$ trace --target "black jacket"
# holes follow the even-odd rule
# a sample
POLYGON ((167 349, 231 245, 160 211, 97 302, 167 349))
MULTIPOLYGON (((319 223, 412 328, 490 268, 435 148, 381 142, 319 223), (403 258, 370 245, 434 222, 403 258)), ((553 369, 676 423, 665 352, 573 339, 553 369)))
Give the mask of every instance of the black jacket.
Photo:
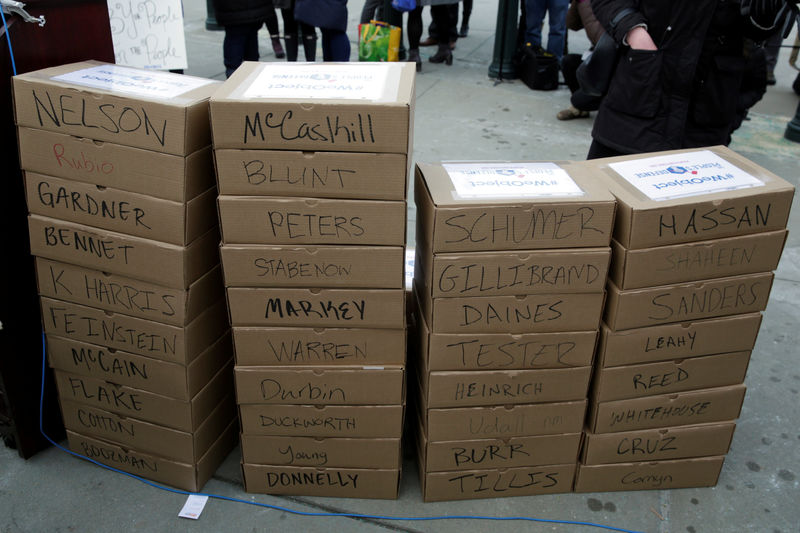
POLYGON ((620 44, 629 30, 638 24, 645 23, 658 51, 633 50, 623 45, 620 60, 595 122, 592 135, 599 142, 624 153, 632 153, 723 144, 728 144, 736 115, 740 89, 746 65, 743 53, 745 36, 762 41, 770 32, 759 30, 741 15, 738 2, 722 0, 591 0, 595 16, 620 44), (621 19, 612 32, 610 22, 625 7, 635 10, 621 19))
POLYGON ((271 0, 213 0, 217 23, 223 26, 229 26, 253 23, 263 23, 274 8, 271 0))

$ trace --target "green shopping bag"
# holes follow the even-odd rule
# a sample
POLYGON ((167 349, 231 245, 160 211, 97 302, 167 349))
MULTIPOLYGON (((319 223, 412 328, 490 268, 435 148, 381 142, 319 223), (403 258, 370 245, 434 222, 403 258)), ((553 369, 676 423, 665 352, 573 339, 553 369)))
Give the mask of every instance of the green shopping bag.
POLYGON ((402 28, 378 21, 372 20, 369 24, 359 24, 359 40, 358 55, 359 61, 398 61, 399 50, 402 28))

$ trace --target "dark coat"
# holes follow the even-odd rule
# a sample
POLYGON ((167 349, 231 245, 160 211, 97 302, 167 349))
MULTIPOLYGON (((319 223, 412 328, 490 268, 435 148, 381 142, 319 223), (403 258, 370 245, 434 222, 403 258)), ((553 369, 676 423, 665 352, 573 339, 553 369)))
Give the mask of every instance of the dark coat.
POLYGON ((271 0, 214 0, 213 3, 217 22, 222 26, 229 26, 246 24, 251 23, 263 23, 274 8, 271 0))
POLYGON ((762 41, 770 33, 759 30, 740 14, 738 2, 718 0, 592 0, 592 8, 597 18, 619 44, 631 28, 640 23, 645 23, 658 51, 634 50, 624 46, 614 75, 595 122, 592 135, 598 142, 624 153, 632 153, 723 144, 728 144, 739 101, 739 94, 746 65, 743 53, 745 36, 762 41), (625 7, 635 9, 632 13, 621 19, 612 32, 610 22, 625 7))
POLYGON ((296 20, 319 28, 346 31, 348 15, 347 8, 347 0, 296 0, 294 13, 296 20))

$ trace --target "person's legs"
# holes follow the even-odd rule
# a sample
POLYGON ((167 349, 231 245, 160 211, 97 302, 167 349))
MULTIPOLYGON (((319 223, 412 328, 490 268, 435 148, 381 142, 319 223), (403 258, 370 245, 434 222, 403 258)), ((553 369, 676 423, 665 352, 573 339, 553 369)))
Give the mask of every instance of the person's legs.
POLYGON ((619 156, 624 154, 597 141, 593 139, 589 151, 587 155, 587 160, 602 158, 619 156))
POLYGON ((434 63, 445 63, 451 66, 453 59, 449 41, 446 36, 452 35, 454 23, 451 16, 451 9, 449 4, 431 6, 431 15, 435 22, 441 37, 438 44, 438 51, 428 59, 434 63))
POLYGON ((460 26, 459 37, 467 37, 468 33, 469 25, 469 21, 471 14, 473 6, 473 0, 462 0, 462 11, 461 22, 460 26))
POLYGON ((284 26, 284 38, 287 61, 293 62, 297 61, 298 51, 298 39, 299 39, 297 22, 294 18, 292 7, 281 10, 284 26))
POLYGON ((525 42, 530 44, 534 48, 541 46, 542 28, 546 7, 546 0, 525 0, 526 18, 525 42))
POLYGON ((547 46, 547 51, 555 56, 559 63, 564 53, 566 34, 566 16, 569 6, 569 0, 548 0, 548 6, 549 16, 548 20, 549 24, 549 30, 547 46))
POLYGON ((280 30, 277 16, 274 9, 271 9, 265 20, 266 25, 270 36, 272 47, 276 57, 280 59, 285 57, 285 53, 280 42, 280 30))
POLYGON ((223 41, 223 61, 226 71, 226 77, 228 77, 241 65, 243 61, 258 61, 258 45, 257 34, 260 24, 244 24, 242 25, 233 25, 225 26, 225 35, 223 41))
POLYGON ((362 9, 360 17, 360 24, 364 24, 369 23, 373 19, 379 16, 382 9, 383 4, 383 0, 366 0, 362 9))
POLYGON ((423 27, 422 20, 422 6, 418 5, 416 8, 408 13, 407 26, 407 34, 409 47, 408 54, 408 61, 415 62, 417 71, 421 71, 421 60, 419 52, 420 41, 423 27))
POLYGON ((314 62, 316 58, 317 40, 316 27, 303 23, 299 23, 300 30, 302 35, 303 48, 306 61, 310 62, 314 62))
POLYGON ((323 61, 330 61, 345 62, 349 61, 351 49, 349 39, 345 31, 321 28, 322 38, 323 61))

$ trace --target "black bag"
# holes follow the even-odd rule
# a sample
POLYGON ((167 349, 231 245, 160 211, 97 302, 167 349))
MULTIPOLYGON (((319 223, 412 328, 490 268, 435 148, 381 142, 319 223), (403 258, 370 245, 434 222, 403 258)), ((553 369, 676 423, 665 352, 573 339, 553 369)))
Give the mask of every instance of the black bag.
MULTIPOLYGON (((586 96, 602 98, 606 94, 620 56, 620 48, 608 32, 604 32, 598 40, 589 56, 581 63, 576 72, 576 76, 581 89, 586 96)), ((631 8, 623 8, 610 23, 610 30, 613 31, 621 20, 635 11, 631 8)))
POLYGON ((544 51, 541 48, 535 49, 529 46, 524 46, 522 52, 522 56, 519 64, 518 73, 520 78, 530 89, 537 90, 555 90, 558 86, 558 76, 559 70, 557 61, 555 56, 544 51))

